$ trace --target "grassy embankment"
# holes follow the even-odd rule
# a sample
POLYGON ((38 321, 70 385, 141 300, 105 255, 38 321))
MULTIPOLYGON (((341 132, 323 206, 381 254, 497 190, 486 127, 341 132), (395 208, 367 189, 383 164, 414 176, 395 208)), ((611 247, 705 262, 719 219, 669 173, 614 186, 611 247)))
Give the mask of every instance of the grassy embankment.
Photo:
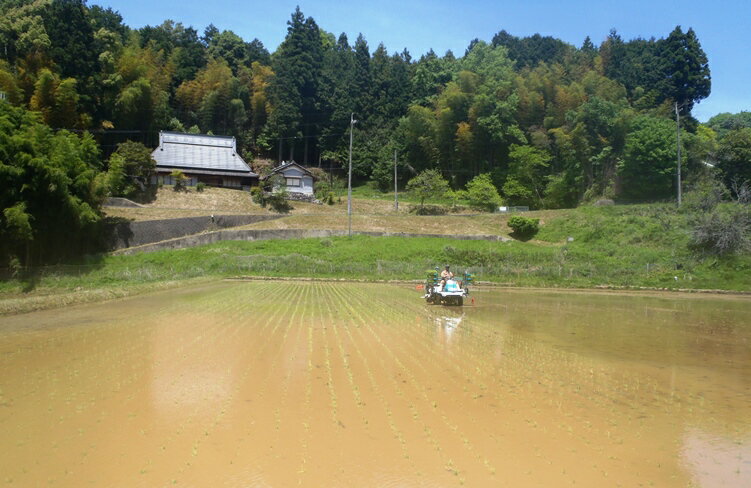
MULTIPOLYGON (((423 278, 426 270, 447 262, 459 270, 470 269, 481 280, 516 286, 554 287, 594 287, 598 286, 751 291, 751 255, 722 258, 697 256, 688 249, 689 226, 687 217, 668 205, 635 205, 540 212, 543 222, 540 233, 530 242, 463 241, 446 238, 375 238, 361 237, 286 241, 224 242, 195 248, 125 256, 99 256, 78 267, 52 268, 36 278, 31 302, 23 290, 28 282, 15 280, 0 282, 0 313, 45 307, 44 303, 87 301, 109 293, 115 296, 192 281, 239 276, 338 278, 377 280, 411 280, 423 278), (55 294, 69 294, 74 298, 56 299, 55 294)), ((496 223, 498 229, 505 229, 506 216, 481 216, 496 223)), ((317 228, 321 222, 312 221, 309 226, 317 228)), ((305 219, 296 223, 304 227, 305 219)))

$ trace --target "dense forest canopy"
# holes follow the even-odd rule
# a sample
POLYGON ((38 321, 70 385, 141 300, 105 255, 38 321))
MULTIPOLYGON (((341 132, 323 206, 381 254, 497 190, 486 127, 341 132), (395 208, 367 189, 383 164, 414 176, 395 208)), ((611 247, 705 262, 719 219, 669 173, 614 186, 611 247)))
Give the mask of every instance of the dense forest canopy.
MULTIPOLYGON (((501 30, 488 42, 476 38, 462 54, 428 52, 415 60, 407 50, 390 53, 384 44, 372 45, 361 34, 352 42, 347 35, 328 33, 298 8, 291 14, 285 39, 272 54, 258 39, 246 40, 233 32, 211 25, 202 33, 176 19, 138 29, 128 27, 118 12, 79 0, 3 0, 0 4, 0 87, 9 105, 36 113, 31 115, 5 108, 2 117, 4 138, 0 168, 3 192, 0 227, 23 242, 24 214, 33 227, 32 202, 8 186, 33 177, 21 160, 43 153, 55 160, 50 144, 78 137, 87 144, 98 142, 101 149, 74 156, 97 172, 109 171, 116 142, 132 139, 154 146, 160 129, 235 136, 246 158, 293 159, 303 164, 342 168, 347 160, 351 113, 355 115, 353 163, 355 178, 388 189, 392 184, 394 150, 398 153, 402 184, 423 170, 436 169, 458 190, 477 175, 486 175, 507 203, 538 208, 568 207, 603 197, 632 201, 665 199, 675 192, 676 108, 681 118, 681 149, 689 178, 710 163, 717 166, 727 182, 749 177, 749 113, 721 114, 702 126, 691 115, 692 107, 711 93, 709 64, 695 31, 679 26, 662 38, 623 40, 615 30, 598 44, 587 36, 579 47, 539 34, 521 38, 501 30), (50 128, 52 132, 30 130, 37 126, 50 128)), ((73 205, 94 205, 101 188, 78 195, 73 205)), ((94 175, 74 177, 95 185, 94 175)))

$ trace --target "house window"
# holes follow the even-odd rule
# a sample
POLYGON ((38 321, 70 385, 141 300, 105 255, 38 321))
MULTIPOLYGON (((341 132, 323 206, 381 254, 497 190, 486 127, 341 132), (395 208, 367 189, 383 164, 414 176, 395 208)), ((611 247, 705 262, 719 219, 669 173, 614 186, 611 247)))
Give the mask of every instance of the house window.
POLYGON ((286 185, 289 187, 301 187, 302 185, 302 179, 300 178, 295 178, 287 177, 286 180, 286 185))

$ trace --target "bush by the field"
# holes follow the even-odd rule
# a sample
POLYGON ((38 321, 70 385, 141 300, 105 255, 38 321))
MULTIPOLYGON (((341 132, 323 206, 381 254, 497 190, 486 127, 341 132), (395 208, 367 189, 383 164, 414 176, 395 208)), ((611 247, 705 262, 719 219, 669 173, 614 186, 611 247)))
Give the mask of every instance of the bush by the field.
POLYGON ((513 230, 513 236, 521 240, 528 240, 535 236, 539 230, 539 219, 530 218, 521 216, 513 216, 509 218, 507 225, 513 230))
POLYGON ((450 210, 446 207, 438 205, 416 205, 409 207, 409 213, 421 216, 429 216, 446 215, 450 210))

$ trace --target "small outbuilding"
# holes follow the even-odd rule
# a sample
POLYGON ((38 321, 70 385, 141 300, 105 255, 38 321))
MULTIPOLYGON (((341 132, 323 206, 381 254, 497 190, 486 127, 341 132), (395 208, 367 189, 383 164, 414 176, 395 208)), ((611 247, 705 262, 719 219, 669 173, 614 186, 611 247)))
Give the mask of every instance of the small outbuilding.
POLYGON ((207 185, 239 189, 248 187, 258 182, 258 176, 237 152, 235 137, 160 131, 159 145, 151 154, 156 163, 156 174, 153 178, 153 183, 174 184, 171 173, 177 169, 187 177, 186 185, 191 186, 201 182, 207 185))
POLYGON ((289 162, 284 162, 272 170, 266 178, 270 177, 276 174, 280 174, 284 177, 286 184, 285 188, 292 197, 299 196, 312 198, 314 194, 313 185, 313 174, 305 168, 293 161, 289 162))

